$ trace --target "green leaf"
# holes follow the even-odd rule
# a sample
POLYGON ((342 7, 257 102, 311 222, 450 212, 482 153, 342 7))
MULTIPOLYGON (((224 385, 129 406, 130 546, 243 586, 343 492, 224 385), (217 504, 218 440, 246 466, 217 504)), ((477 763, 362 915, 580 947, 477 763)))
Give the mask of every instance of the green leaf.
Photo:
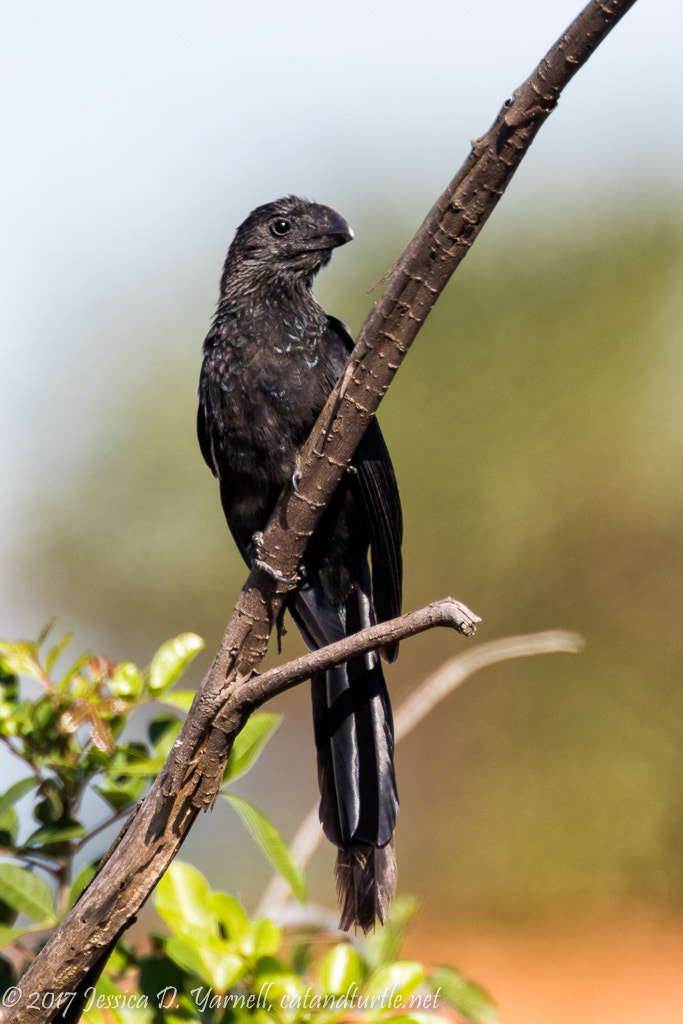
POLYGON ((38 923, 47 924, 55 920, 56 914, 52 895, 46 882, 32 871, 14 864, 4 863, 0 865, 0 889, 3 901, 19 912, 26 914, 30 919, 38 923))
POLYGON ((35 777, 29 777, 18 781, 8 788, 0 797, 0 818, 5 812, 5 811, 12 807, 25 795, 40 784, 40 780, 35 777))
POLYGON ((164 947, 167 954, 173 962, 191 975, 197 976, 207 985, 212 986, 212 979, 195 945, 179 938, 174 937, 165 942, 164 947))
MULTIPOLYGON (((293 1016, 290 1009, 284 1009, 282 1001, 284 996, 289 1000, 302 999, 307 991, 310 999, 311 990, 306 981, 281 961, 272 957, 265 957, 256 963, 254 977, 254 990, 262 995, 263 999, 277 1012, 273 1015, 260 1018, 259 1024, 274 1020, 291 1021, 301 1021, 310 1019, 321 1021, 326 1019, 321 1012, 316 1011, 311 1019, 307 1010, 300 1011, 293 1016)), ((251 1020, 258 1017, 258 1009, 251 1020)))
POLYGON ((135 802, 142 794, 146 786, 146 777, 133 776, 124 778, 118 776, 114 779, 106 775, 104 781, 99 785, 94 785, 93 788, 107 803, 113 810, 119 810, 135 802))
POLYGON ((34 745, 39 732, 43 734, 40 738, 41 752, 45 751, 46 760, 50 759, 49 749, 55 746, 59 748, 56 736, 58 721, 61 715, 62 711, 52 703, 51 698, 47 695, 29 704, 26 724, 22 723, 21 731, 23 735, 29 737, 34 745))
POLYGON ((211 894, 211 908, 215 913, 228 939, 239 945, 249 929, 249 921, 244 910, 238 901, 226 893, 219 892, 211 894))
POLYGON ((6 668, 11 672, 35 679, 44 684, 48 681, 45 672, 37 660, 37 649, 36 644, 25 641, 14 641, 0 640, 0 656, 6 668))
POLYGON ((402 960, 391 963, 377 971, 368 981, 366 988, 366 994, 371 997, 381 997, 383 1001, 383 1011, 390 1007, 395 1007, 408 998, 424 981, 424 970, 423 965, 414 961, 402 960))
POLYGON ((70 894, 70 906, 74 904, 82 892, 90 882, 94 876, 96 871, 96 864, 92 863, 82 869, 71 885, 70 894))
POLYGON ((7 709, 18 702, 20 694, 19 683, 17 675, 7 669, 3 663, 1 652, 0 654, 0 698, 7 709))
MULTIPOLYGON (((169 987, 178 989, 178 971, 176 966, 164 949, 158 948, 146 954, 141 954, 138 950, 134 955, 133 964, 137 966, 139 970, 137 987, 141 994, 148 997, 150 1005, 167 1010, 173 1002, 173 997, 169 987)), ((131 965, 123 962, 120 966, 110 961, 106 968, 116 974, 123 974, 125 970, 130 973, 131 965)), ((161 1014, 157 1016, 157 1024, 161 1024, 161 1014)), ((164 1013, 163 1022, 167 1024, 168 1018, 164 1013)))
POLYGON ((143 690, 143 679, 142 674, 136 665, 131 662, 118 662, 109 679, 109 687, 114 695, 126 699, 134 699, 140 696, 143 690))
POLYGON ((187 940, 183 938, 173 937, 165 942, 164 947, 168 956, 183 969, 197 976, 211 987, 219 992, 224 992, 246 973, 246 965, 242 959, 228 948, 227 944, 205 945, 200 942, 187 940))
POLYGON ((282 715, 269 712, 260 712, 252 715, 236 738, 229 758, 223 782, 233 781, 245 774, 254 764, 265 744, 277 728, 282 720, 282 715))
POLYGON ((52 630, 57 620, 57 616, 53 616, 43 627, 34 646, 37 656, 48 635, 52 630))
POLYGON ((38 846, 50 845, 80 838, 85 834, 85 827, 79 822, 73 821, 62 825, 46 825, 38 829, 30 835, 23 845, 28 848, 34 848, 38 846))
POLYGON ((120 976, 128 972, 136 966, 137 959, 134 952, 128 944, 126 939, 123 938, 119 940, 107 962, 106 969, 106 975, 111 976, 120 976))
POLYGON ((148 728, 150 740, 156 757, 165 760, 174 744, 182 724, 180 720, 174 715, 164 714, 151 721, 148 728))
POLYGON ((63 636, 57 644, 50 649, 45 659, 45 668, 48 675, 50 674, 56 662, 74 637, 73 632, 69 632, 63 636))
POLYGON ((36 803, 33 810, 33 817, 43 825, 53 825, 61 823, 64 813, 63 793, 56 779, 49 777, 42 782, 38 794, 40 798, 36 803))
POLYGON ((173 692, 156 695, 156 699, 161 702, 185 713, 189 712, 191 706, 195 696, 195 691, 187 690, 174 690, 173 692))
POLYGON ((85 1022, 85 1024, 109 1024, 105 1017, 104 1012, 93 1005, 88 1009, 84 1010, 81 1017, 81 1022, 85 1022))
POLYGON ((430 976, 429 985, 435 996, 444 1000, 466 1019, 474 1024, 497 1024, 500 1018, 497 1007, 486 990, 455 969, 447 967, 438 967, 430 976))
POLYGON ((115 779, 119 772, 123 773, 128 764, 134 764, 148 759, 148 744, 137 741, 119 743, 111 755, 102 758, 102 766, 111 778, 115 779))
POLYGON ((200 927, 210 935, 218 936, 219 932, 217 916, 212 905, 212 892, 206 879, 197 869, 187 863, 175 860, 169 867, 157 885, 154 896, 154 905, 157 912, 173 930, 177 929, 179 922, 200 927))
POLYGON ((204 641, 197 635, 189 632, 180 635, 164 643, 154 655, 149 670, 149 689, 153 693, 167 689, 180 678, 196 655, 204 647, 204 641))
POLYGON ((69 682, 76 677, 79 673, 90 661, 92 657, 92 650, 84 650, 69 667, 59 681, 59 686, 62 690, 69 682))
POLYGON ((65 688, 68 683, 75 677, 76 677, 92 658, 92 652, 86 651, 81 654, 72 664, 62 677, 59 684, 60 688, 65 688))
POLYGON ((131 777, 155 778, 159 774, 164 762, 164 758, 141 758, 140 760, 127 764, 117 765, 111 776, 114 780, 120 776, 131 777))
POLYGON ((285 842, 273 824, 251 803, 235 794, 221 791, 221 795, 230 802, 240 816, 247 829, 273 866, 288 883, 297 899, 303 903, 306 899, 306 886, 300 869, 295 863, 285 842))
POLYGON ((362 962, 356 950, 347 942, 343 942, 332 947, 322 959, 319 969, 319 981, 323 992, 331 994, 339 994, 347 992, 352 985, 360 986, 362 979, 362 962))
POLYGON ((266 917, 252 922, 243 940, 240 950, 244 955, 258 960, 267 957, 272 957, 278 952, 282 939, 282 929, 271 920, 266 917))
POLYGON ((213 988, 222 993, 226 992, 233 985, 247 972, 247 966, 241 956, 226 948, 225 950, 214 953, 210 950, 202 951, 203 958, 210 972, 213 988))
POLYGON ((15 846, 19 828, 18 823, 18 817, 14 808, 8 808, 0 817, 0 845, 5 846, 15 846))
POLYGON ((247 970, 242 957, 228 951, 213 952, 194 942, 189 942, 183 939, 174 938, 168 940, 164 945, 167 954, 173 962, 189 974, 197 976, 210 987, 220 992, 224 992, 244 975, 247 970))
POLYGON ((8 927, 4 925, 0 925, 0 948, 4 948, 13 945, 26 933, 26 929, 12 927, 8 927))

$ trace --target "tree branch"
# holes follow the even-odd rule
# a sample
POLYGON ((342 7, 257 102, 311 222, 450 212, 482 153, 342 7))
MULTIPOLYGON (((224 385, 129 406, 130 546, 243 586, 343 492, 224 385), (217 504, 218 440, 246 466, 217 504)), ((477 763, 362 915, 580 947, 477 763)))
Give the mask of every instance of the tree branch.
POLYGON ((344 372, 301 453, 296 482, 284 491, 265 530, 259 560, 270 568, 270 574, 256 568, 249 575, 211 669, 200 686, 187 719, 160 775, 106 854, 99 871, 21 981, 22 996, 16 1006, 0 1011, 0 1021, 16 1024, 35 1024, 63 1018, 43 1006, 42 993, 69 991, 97 977, 115 940, 134 918, 177 851, 200 809, 210 806, 219 787, 233 740, 251 711, 242 696, 266 650, 270 633, 296 580, 301 556, 369 421, 438 295, 473 243, 566 84, 635 0, 592 0, 526 81, 502 108, 490 131, 475 143, 461 170, 436 204, 396 265, 384 295, 373 307, 344 372))
POLYGON ((466 636, 472 636, 480 619, 465 606, 452 598, 448 597, 420 609, 364 629, 341 640, 270 670, 263 674, 257 674, 243 687, 242 698, 256 708, 280 693, 310 678, 315 673, 324 671, 365 653, 402 640, 434 627, 447 626, 466 636))

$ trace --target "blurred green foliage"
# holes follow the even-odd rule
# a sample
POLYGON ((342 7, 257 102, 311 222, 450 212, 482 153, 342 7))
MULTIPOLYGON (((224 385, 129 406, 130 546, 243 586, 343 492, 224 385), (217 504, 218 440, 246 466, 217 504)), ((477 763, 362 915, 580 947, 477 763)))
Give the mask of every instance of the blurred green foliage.
MULTIPOLYGON (((417 893, 433 913, 475 912, 516 916, 578 902, 601 906, 630 900, 669 903, 682 898, 683 814, 680 781, 683 717, 681 609, 683 605, 682 355, 683 220, 679 209, 637 195, 614 211, 543 211, 537 220, 505 221, 497 236, 490 224, 433 311, 379 413, 399 477, 405 512, 405 606, 411 609, 450 592, 481 614, 480 638, 558 626, 580 631, 588 643, 581 659, 544 658, 496 666, 468 685, 402 745, 398 757, 401 812, 397 841, 402 889, 417 893)), ((150 337, 146 361, 130 369, 129 390, 110 394, 87 449, 53 492, 35 505, 28 545, 18 553, 13 577, 25 600, 102 628, 132 651, 149 650, 150 638, 193 628, 216 644, 245 574, 222 518, 215 482, 200 460, 193 431, 201 339, 164 323, 163 337, 150 337)), ((371 221, 338 256, 317 289, 323 305, 357 329, 374 297, 365 290, 393 261, 416 225, 379 239, 371 221)), ((452 636, 430 633, 406 643, 388 681, 397 698, 455 650, 452 636)), ((268 799, 290 829, 313 797, 313 786, 301 796, 290 744, 282 738, 277 771, 269 773, 268 799)), ((327 891, 330 867, 313 868, 313 891, 327 891)), ((286 705, 301 710, 309 734, 305 692, 286 705)))

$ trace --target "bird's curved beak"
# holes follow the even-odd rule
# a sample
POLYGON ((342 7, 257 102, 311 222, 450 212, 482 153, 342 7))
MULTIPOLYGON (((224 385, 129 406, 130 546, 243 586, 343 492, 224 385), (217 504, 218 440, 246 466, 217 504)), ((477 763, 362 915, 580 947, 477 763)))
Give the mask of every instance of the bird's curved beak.
POLYGON ((354 236, 353 231, 345 219, 330 207, 316 204, 310 212, 310 232, 307 232, 307 240, 311 242, 310 249, 330 249, 344 244, 352 240, 354 236))

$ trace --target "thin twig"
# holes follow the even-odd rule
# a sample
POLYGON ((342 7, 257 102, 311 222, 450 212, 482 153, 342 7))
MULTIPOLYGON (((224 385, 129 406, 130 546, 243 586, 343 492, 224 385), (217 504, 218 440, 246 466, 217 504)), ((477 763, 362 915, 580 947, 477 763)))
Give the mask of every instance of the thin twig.
MULTIPOLYGON (((29 962, 33 962, 35 959, 37 954, 32 950, 20 941, 16 941, 12 946, 21 953, 29 962)), ((33 931, 30 932, 33 934, 33 931)))
MULTIPOLYGON (((43 870, 54 878, 58 878, 59 870, 48 863, 43 863, 39 858, 40 854, 29 855, 19 851, 15 848, 11 847, 0 847, 0 855, 10 857, 16 860, 20 860, 33 867, 43 870)), ((42 856, 49 857, 48 853, 42 856)))
POLYGON ((100 833, 130 813, 130 807, 128 806, 115 811, 96 826, 88 833, 78 840, 74 842, 73 847, 74 853, 78 853, 81 849, 84 846, 100 833))
POLYGON ((449 627, 466 636, 473 635, 480 618, 461 603, 452 598, 448 597, 416 611, 408 613, 367 628, 321 649, 314 651, 261 674, 256 674, 244 683, 239 697, 257 707, 273 697, 321 672, 341 664, 351 658, 402 640, 437 626, 449 627))
POLYGON ((502 661, 548 653, 580 653, 584 647, 584 640, 579 634, 558 630, 513 636, 482 643, 450 659, 431 675, 402 703, 394 718, 396 742, 403 738, 441 701, 458 687, 466 679, 479 670, 502 661))
POLYGON ((44 780, 43 776, 38 768, 29 762, 25 762, 22 757, 21 752, 12 742, 11 738, 3 734, 4 735, 0 735, 0 740, 9 750, 14 757, 26 764, 39 783, 42 783, 44 780))

